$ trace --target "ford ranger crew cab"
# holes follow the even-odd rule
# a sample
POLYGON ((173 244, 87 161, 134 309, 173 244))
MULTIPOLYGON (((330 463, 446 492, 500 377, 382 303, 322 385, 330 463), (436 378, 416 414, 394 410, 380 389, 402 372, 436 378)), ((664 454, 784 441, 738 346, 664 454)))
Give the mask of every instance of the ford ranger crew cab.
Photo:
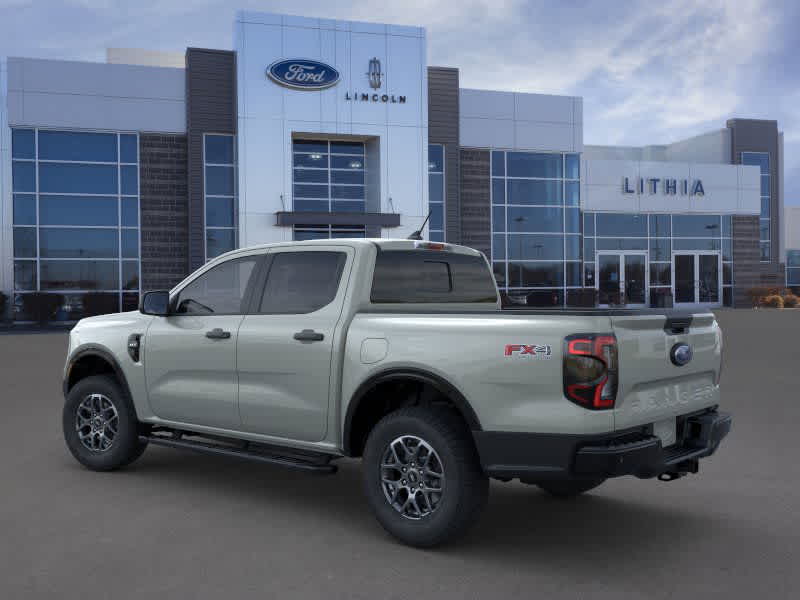
POLYGON ((698 460, 713 454, 731 426, 731 416, 718 411, 722 337, 714 315, 708 312, 597 310, 503 310, 490 266, 482 253, 465 247, 427 241, 340 239, 281 243, 235 250, 212 260, 171 290, 144 293, 139 311, 84 318, 71 331, 64 375, 63 431, 68 449, 86 468, 103 471, 117 469, 137 459, 149 444, 237 457, 319 473, 333 473, 340 457, 361 457, 365 495, 381 526, 405 543, 426 547, 449 540, 474 523, 487 501, 490 478, 534 484, 556 496, 567 497, 591 490, 608 478, 626 475, 669 481, 698 471, 698 460))

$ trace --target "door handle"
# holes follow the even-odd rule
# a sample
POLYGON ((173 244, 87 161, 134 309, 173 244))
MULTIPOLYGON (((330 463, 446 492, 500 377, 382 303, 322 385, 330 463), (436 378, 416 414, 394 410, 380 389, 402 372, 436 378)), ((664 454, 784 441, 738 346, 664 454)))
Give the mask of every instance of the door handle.
POLYGON ((205 333, 205 336, 210 339, 228 339, 231 337, 231 333, 228 331, 224 331, 220 328, 215 328, 205 333))
POLYGON ((316 332, 311 329, 305 329, 292 335, 294 339, 300 341, 307 341, 311 342, 324 340, 324 334, 316 332))

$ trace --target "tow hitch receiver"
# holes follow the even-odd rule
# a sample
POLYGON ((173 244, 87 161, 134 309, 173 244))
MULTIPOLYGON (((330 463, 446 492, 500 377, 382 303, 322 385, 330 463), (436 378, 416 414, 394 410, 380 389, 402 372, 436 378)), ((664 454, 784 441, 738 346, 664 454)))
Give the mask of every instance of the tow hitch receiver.
POLYGON ((661 473, 657 477, 659 481, 668 482, 676 480, 689 474, 696 474, 699 470, 699 460, 688 460, 677 464, 673 469, 661 473))

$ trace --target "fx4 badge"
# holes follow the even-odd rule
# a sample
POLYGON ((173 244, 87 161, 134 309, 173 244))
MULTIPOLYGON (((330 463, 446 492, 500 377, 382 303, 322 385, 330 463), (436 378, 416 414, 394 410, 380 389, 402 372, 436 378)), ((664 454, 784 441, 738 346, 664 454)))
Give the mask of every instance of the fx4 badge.
POLYGON ((504 353, 505 357, 512 357, 517 356, 525 358, 538 359, 542 359, 547 360, 552 358, 552 349, 550 345, 538 345, 510 344, 505 346, 505 350, 504 353))

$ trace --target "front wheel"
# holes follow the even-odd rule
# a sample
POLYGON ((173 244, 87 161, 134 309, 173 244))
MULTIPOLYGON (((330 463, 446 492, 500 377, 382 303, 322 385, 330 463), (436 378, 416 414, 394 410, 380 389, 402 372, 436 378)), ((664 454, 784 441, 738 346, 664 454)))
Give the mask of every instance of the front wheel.
POLYGON ((380 524, 391 534, 406 544, 419 547, 431 547, 449 541, 462 534, 476 521, 488 498, 488 479, 482 471, 477 453, 467 428, 457 415, 447 410, 410 407, 386 415, 371 431, 364 450, 364 482, 367 499, 380 524))
POLYGON ((147 446, 146 442, 140 442, 138 435, 139 424, 132 404, 115 379, 108 376, 91 376, 80 381, 69 391, 64 405, 62 419, 63 432, 67 446, 74 457, 87 468, 98 471, 110 471, 129 464, 141 456, 147 446))

